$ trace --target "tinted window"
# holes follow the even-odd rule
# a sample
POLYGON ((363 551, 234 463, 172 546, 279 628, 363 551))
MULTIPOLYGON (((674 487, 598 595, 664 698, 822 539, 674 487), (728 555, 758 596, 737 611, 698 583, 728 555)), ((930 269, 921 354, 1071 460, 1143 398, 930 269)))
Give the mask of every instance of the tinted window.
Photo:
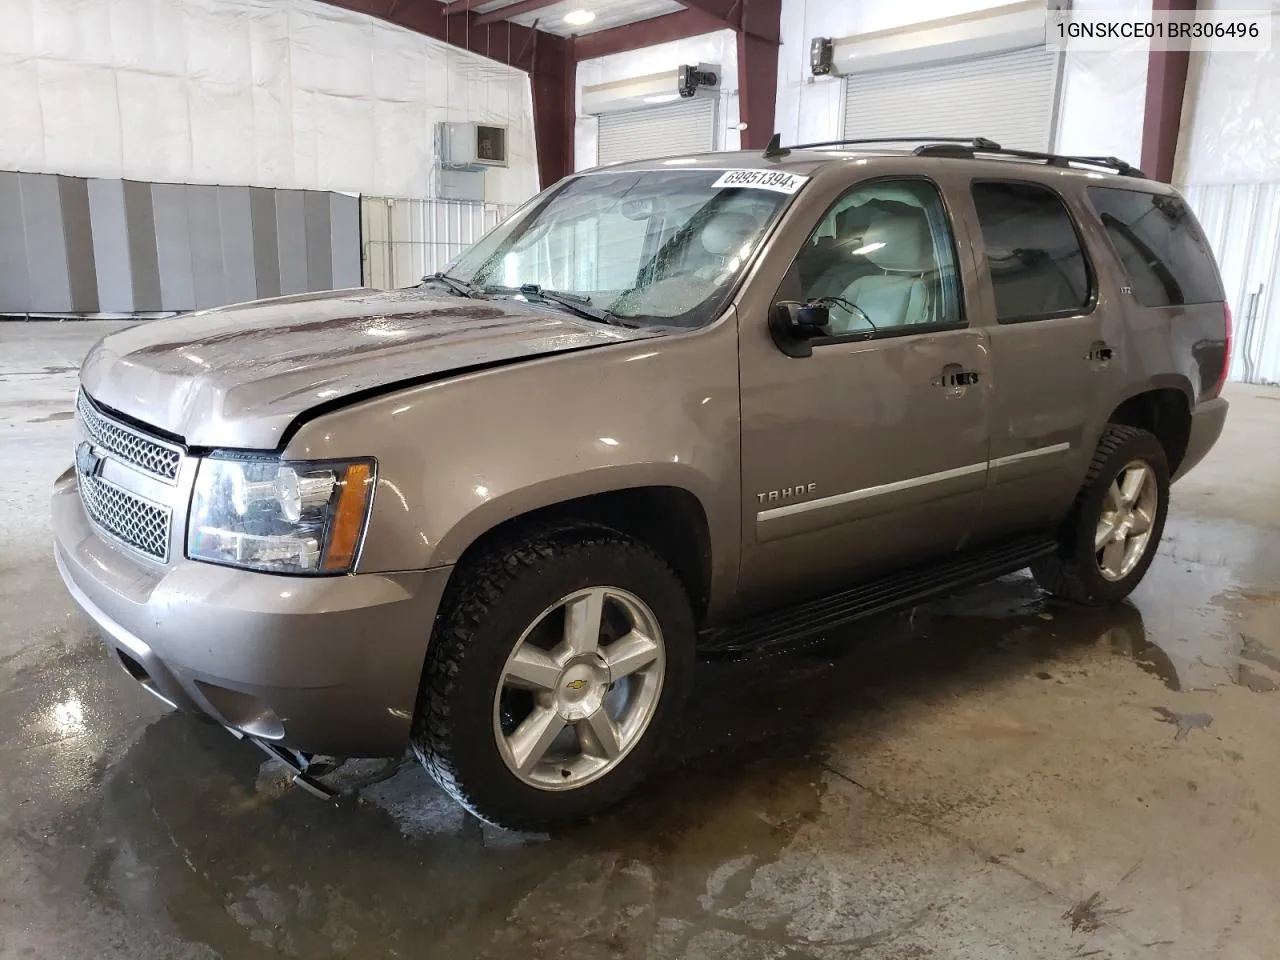
POLYGON ((937 188, 924 180, 877 181, 851 189, 823 216, 794 263, 783 290, 799 291, 802 300, 822 299, 829 305, 831 336, 878 334, 961 323, 960 291, 951 231, 937 188))
POLYGON ((1091 299, 1091 274, 1070 215, 1057 195, 1042 187, 1022 183, 986 182, 974 184, 972 191, 987 252, 999 321, 1029 320, 1081 312, 1091 299))
POLYGON ((1135 297, 1146 307, 1221 301, 1224 295, 1210 249, 1190 209, 1179 198, 1117 188, 1090 188, 1088 193, 1104 224, 1126 271, 1135 297))

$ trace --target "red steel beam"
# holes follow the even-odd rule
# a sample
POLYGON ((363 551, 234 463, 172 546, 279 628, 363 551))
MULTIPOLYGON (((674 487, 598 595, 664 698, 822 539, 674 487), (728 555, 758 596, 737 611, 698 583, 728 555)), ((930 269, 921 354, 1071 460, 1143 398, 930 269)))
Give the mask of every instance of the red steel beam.
POLYGON ((757 0, 678 0, 687 8, 697 10, 721 21, 722 26, 726 26, 768 42, 780 44, 780 4, 768 2, 762 3, 757 0), (770 7, 776 9, 773 16, 767 15, 770 7))
POLYGON ((764 149, 774 133, 780 41, 767 39, 770 33, 776 38, 780 35, 781 0, 742 0, 737 41, 739 104, 740 119, 747 125, 741 136, 742 149, 764 149))
MULTIPOLYGON (((1141 153, 1141 167, 1147 175, 1164 182, 1172 182, 1189 61, 1189 51, 1150 50, 1149 54, 1141 153)), ((1198 0, 1153 0, 1153 11, 1169 11, 1190 12, 1196 9, 1198 0)))

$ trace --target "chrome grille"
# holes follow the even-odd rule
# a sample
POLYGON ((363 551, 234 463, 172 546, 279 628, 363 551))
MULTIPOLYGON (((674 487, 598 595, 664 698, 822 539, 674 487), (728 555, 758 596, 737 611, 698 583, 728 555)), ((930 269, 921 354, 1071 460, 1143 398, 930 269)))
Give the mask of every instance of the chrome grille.
POLYGON ((168 562, 171 513, 169 508, 153 503, 119 487, 102 477, 89 475, 77 470, 81 497, 88 515, 102 530, 121 542, 147 555, 163 562, 168 562))
POLYGON ((98 446, 114 455, 117 459, 170 484, 175 483, 183 453, 181 447, 148 436, 100 413, 82 391, 77 398, 77 413, 87 436, 98 446))

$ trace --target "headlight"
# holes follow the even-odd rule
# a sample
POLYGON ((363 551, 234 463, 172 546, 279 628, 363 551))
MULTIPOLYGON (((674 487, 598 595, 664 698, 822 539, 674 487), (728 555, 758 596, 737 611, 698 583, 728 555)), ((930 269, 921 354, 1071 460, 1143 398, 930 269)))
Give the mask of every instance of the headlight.
POLYGON ((374 461, 302 462, 255 458, 208 457, 199 465, 188 525, 187 550, 188 558, 277 573, 323 574, 349 572, 355 561, 372 499, 374 461))

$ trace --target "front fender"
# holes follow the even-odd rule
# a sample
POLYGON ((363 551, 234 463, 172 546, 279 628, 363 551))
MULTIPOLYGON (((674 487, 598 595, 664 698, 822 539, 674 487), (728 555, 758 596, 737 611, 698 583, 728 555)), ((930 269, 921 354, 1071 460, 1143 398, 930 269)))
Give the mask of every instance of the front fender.
POLYGON ((374 456, 378 461, 378 484, 358 568, 361 573, 427 569, 455 563, 469 545, 495 525, 528 512, 594 494, 645 486, 679 487, 691 493, 704 507, 712 549, 712 595, 736 583, 740 538, 740 430, 736 319, 731 314, 707 329, 537 359, 397 391, 330 412, 301 426, 284 451, 287 458, 311 459, 374 456))

